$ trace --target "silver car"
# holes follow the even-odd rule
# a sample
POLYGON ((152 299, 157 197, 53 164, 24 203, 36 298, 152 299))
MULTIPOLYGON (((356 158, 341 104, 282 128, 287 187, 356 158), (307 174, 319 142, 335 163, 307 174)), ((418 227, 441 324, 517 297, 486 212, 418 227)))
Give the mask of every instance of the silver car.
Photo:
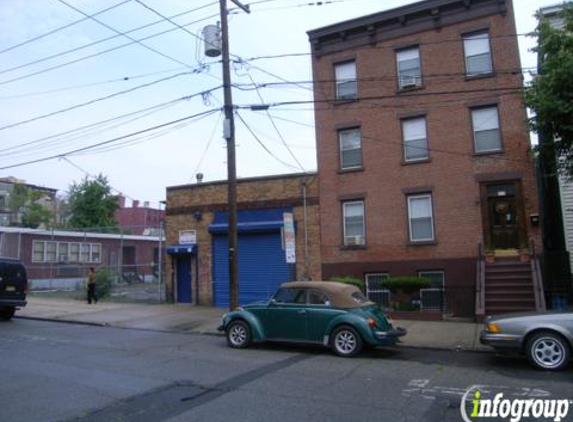
POLYGON ((481 343, 492 347, 501 352, 506 351, 524 353, 528 356, 530 363, 540 369, 556 371, 567 367, 571 358, 571 353, 573 346, 573 312, 526 312, 500 315, 487 318, 485 322, 486 328, 480 335, 481 343))

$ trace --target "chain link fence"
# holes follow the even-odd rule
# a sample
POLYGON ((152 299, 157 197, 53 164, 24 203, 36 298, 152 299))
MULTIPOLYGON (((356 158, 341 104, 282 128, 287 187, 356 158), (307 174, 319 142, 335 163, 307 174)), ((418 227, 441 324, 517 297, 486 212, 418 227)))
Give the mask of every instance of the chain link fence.
POLYGON ((112 279, 108 299, 118 301, 154 303, 166 301, 164 252, 165 248, 163 233, 158 227, 147 228, 145 235, 134 235, 136 227, 112 227, 103 229, 59 230, 37 230, 8 227, 0 227, 0 256, 20 259, 26 267, 31 295, 37 295, 84 299, 86 294, 87 271, 92 267, 97 271, 106 271, 112 279))

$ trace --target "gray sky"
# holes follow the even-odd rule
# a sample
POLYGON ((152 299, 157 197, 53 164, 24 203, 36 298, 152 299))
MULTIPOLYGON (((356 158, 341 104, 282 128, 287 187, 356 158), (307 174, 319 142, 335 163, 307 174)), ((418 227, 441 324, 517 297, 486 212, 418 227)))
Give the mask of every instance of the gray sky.
MULTIPOLYGON (((129 198, 150 201, 154 206, 165 197, 165 187, 194 182, 197 171, 204 174, 204 181, 226 179, 226 151, 223 139, 220 108, 223 100, 220 64, 214 59, 205 57, 200 39, 203 26, 217 23, 219 10, 217 0, 55 0, 0 0, 0 168, 56 156, 61 158, 0 170, 0 177, 15 176, 31 183, 66 191, 69 185, 89 174, 105 174, 114 188, 129 198), (82 19, 79 23, 40 38, 37 37, 82 19), (153 130, 148 129, 184 118, 189 119, 153 130), (80 12, 91 15, 110 9, 87 20, 80 12), (172 18, 172 23, 162 19, 158 14, 172 18)), ((243 0, 251 6, 251 15, 236 10, 230 15, 231 53, 244 59, 244 64, 233 66, 232 81, 241 87, 233 91, 234 101, 238 105, 312 100, 310 50, 306 31, 337 22, 415 2, 402 0, 338 0, 318 2, 299 0, 243 0), (254 90, 251 85, 277 83, 254 90), (300 83, 292 85, 280 83, 286 81, 300 83)), ((242 177, 316 170, 312 104, 272 107, 269 112, 240 110, 237 119, 237 173, 242 177)), ((532 32, 536 22, 532 14, 541 7, 555 4, 556 0, 514 0, 518 35, 532 32)), ((535 68, 536 57, 528 51, 533 45, 534 39, 519 35, 522 68, 535 68)))

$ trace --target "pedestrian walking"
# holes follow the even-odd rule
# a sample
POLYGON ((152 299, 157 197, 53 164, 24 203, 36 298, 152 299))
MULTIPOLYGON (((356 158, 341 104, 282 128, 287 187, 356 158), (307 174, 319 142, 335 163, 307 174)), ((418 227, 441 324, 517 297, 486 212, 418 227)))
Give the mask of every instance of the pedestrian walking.
POLYGON ((90 267, 88 272, 87 283, 87 303, 91 305, 92 301, 93 300, 95 304, 98 301, 96 293, 96 278, 95 269, 92 267, 90 267))

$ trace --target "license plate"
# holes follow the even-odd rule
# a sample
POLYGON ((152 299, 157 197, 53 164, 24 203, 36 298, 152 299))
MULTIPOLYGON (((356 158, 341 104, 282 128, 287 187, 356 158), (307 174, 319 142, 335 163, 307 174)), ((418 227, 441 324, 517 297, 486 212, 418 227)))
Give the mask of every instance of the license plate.
POLYGON ((15 292, 16 290, 15 286, 6 286, 5 289, 6 292, 15 292))

